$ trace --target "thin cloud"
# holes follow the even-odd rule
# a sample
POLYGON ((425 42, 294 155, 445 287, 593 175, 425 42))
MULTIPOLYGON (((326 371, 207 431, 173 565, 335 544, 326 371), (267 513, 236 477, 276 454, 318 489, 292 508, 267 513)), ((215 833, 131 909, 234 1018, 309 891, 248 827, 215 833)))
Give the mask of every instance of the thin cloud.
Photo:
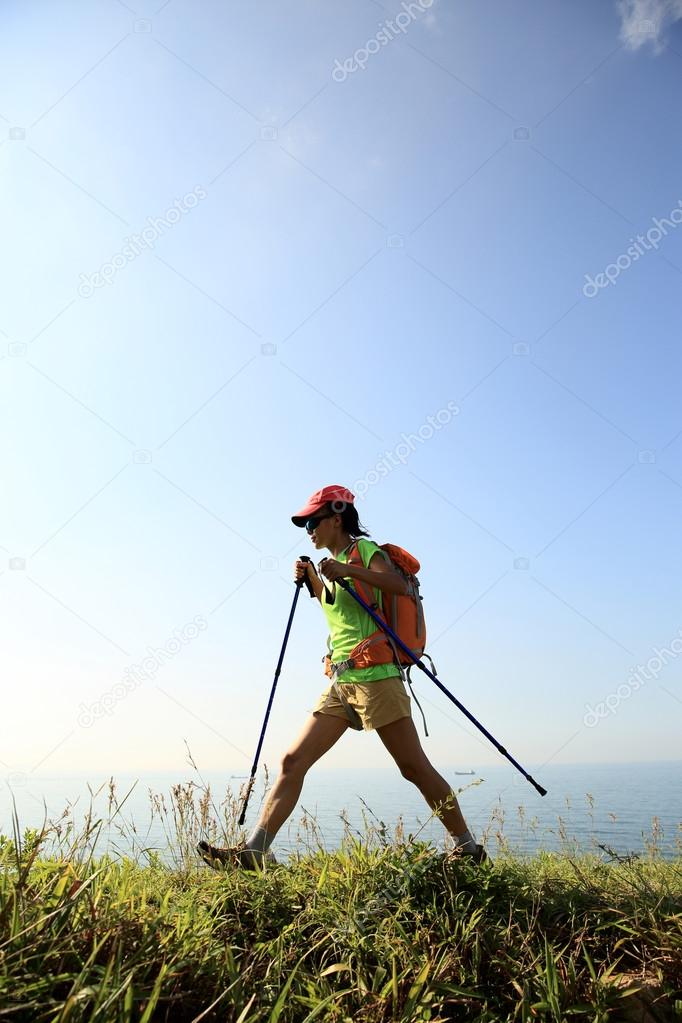
POLYGON ((656 53, 660 53, 664 49, 668 28, 682 18, 682 0, 617 0, 617 5, 621 20, 620 38, 630 50, 635 50, 648 43, 652 45, 656 53))

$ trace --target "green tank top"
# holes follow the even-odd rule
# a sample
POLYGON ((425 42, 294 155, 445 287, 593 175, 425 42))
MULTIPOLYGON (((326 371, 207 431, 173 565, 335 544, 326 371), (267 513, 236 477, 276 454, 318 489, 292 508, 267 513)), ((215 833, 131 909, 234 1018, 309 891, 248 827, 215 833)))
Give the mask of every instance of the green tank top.
MULTIPOLYGON (((358 642, 374 633, 378 627, 368 613, 341 586, 325 582, 334 594, 334 603, 329 605, 323 592, 321 603, 329 628, 332 661, 336 663, 346 659, 358 642)), ((399 668, 393 662, 362 669, 350 669, 337 677, 337 682, 342 683, 357 683, 364 684, 394 676, 400 676, 399 668)), ((381 549, 375 542, 365 538, 358 538, 357 545, 363 566, 367 569, 374 554, 381 549)), ((380 602, 382 593, 376 586, 373 590, 375 601, 380 602)), ((347 550, 338 555, 336 561, 347 562, 347 550)), ((355 589, 354 580, 348 577, 347 581, 351 588, 355 589)))

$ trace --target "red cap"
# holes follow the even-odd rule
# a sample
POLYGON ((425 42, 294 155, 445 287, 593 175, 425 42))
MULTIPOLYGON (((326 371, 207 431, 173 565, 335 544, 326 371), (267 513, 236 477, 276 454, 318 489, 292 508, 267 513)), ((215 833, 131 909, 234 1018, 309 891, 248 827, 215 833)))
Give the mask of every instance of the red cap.
MULTIPOLYGON (((329 485, 315 492, 308 500, 305 505, 296 515, 292 516, 292 522, 297 526, 302 527, 308 519, 328 503, 339 502, 344 505, 354 503, 354 495, 346 488, 340 485, 329 485)), ((343 511, 340 506, 337 511, 343 511)))

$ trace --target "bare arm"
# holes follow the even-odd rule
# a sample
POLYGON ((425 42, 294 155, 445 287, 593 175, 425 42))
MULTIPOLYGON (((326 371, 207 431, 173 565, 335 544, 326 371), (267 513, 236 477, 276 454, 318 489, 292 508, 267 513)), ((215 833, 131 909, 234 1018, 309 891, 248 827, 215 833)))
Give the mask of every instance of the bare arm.
POLYGON ((332 559, 325 559, 321 568, 324 575, 332 581, 340 577, 353 578, 389 593, 403 594, 407 593, 407 584, 403 577, 391 567, 382 554, 375 552, 370 561, 369 568, 354 564, 343 563, 332 559))

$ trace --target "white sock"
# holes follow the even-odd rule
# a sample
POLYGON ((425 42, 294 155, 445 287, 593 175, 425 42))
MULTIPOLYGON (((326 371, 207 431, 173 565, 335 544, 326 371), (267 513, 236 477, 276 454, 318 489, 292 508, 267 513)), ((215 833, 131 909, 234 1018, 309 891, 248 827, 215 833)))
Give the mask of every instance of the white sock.
POLYGON ((267 852, 274 839, 275 835, 269 835, 266 829, 256 825, 246 843, 246 848, 264 853, 267 852))
POLYGON ((456 848, 460 848, 463 852, 470 853, 475 853, 477 846, 477 844, 469 829, 460 836, 454 838, 456 848))

